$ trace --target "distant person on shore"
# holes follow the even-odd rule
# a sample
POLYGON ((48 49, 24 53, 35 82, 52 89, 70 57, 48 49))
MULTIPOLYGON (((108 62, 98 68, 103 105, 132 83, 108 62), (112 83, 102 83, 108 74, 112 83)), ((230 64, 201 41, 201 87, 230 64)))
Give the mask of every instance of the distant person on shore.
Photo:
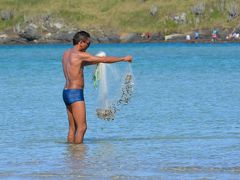
POLYGON ((199 33, 200 32, 196 31, 195 30, 194 35, 195 40, 199 39, 199 33))
POLYGON ((239 33, 234 32, 233 31, 232 36, 234 40, 238 40, 239 38, 239 33))
POLYGON ((151 39, 152 35, 152 33, 151 32, 147 32, 146 35, 147 39, 151 39))
POLYGON ((233 32, 229 34, 226 36, 226 40, 239 40, 240 34, 234 31, 233 32))
POLYGON ((216 33, 218 33, 216 29, 215 28, 212 32, 212 41, 215 42, 217 40, 218 36, 218 34, 216 33))
POLYGON ((78 144, 83 142, 85 132, 87 128, 86 115, 86 111, 83 92, 84 86, 84 75, 83 71, 85 66, 90 65, 101 63, 113 63, 122 61, 127 62, 132 62, 132 56, 118 57, 100 57, 94 56, 86 52, 87 49, 90 45, 91 40, 90 39, 90 34, 84 31, 80 31, 75 34, 73 38, 73 48, 69 49, 65 51, 63 56, 62 61, 63 70, 66 81, 63 91, 63 99, 66 106, 67 116, 68 114, 69 128, 68 135, 67 139, 69 143, 73 143, 78 144))

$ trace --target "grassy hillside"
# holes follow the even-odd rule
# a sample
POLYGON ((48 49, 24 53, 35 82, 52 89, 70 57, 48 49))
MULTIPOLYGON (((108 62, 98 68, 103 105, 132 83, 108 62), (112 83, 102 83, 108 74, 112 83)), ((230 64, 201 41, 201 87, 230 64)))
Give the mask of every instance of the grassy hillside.
POLYGON ((174 32, 185 32, 193 30, 197 28, 213 28, 214 26, 226 28, 233 28, 240 24, 240 18, 238 15, 230 21, 229 18, 229 8, 231 11, 231 4, 236 7, 235 10, 240 12, 240 0, 161 0, 0 0, 0 10, 12 10, 14 15, 12 19, 7 21, 0 20, 0 31, 9 28, 18 23, 23 22, 25 18, 45 14, 49 14, 54 17, 62 20, 70 26, 78 27, 83 29, 100 28, 107 30, 116 30, 119 32, 145 32, 149 31, 154 32, 163 32, 167 33, 174 32), (185 12, 186 16, 186 23, 176 23, 173 19, 173 17, 185 12), (205 4, 202 14, 198 15, 194 14, 193 7, 197 7, 199 3, 205 4), (149 13, 152 6, 157 7, 157 12, 154 16, 149 13))

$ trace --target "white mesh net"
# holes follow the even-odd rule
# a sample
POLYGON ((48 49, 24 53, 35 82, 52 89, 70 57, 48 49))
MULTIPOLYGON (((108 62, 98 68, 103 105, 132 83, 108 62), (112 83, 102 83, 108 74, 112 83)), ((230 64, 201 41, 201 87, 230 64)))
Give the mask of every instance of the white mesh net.
MULTIPOLYGON (((98 106, 96 110, 97 117, 101 119, 108 120, 114 120, 116 115, 117 111, 120 111, 122 105, 127 105, 129 102, 131 98, 133 92, 134 80, 131 65, 130 63, 124 63, 126 62, 122 63, 115 63, 113 64, 99 63, 96 67, 94 75, 94 83, 95 87, 98 87, 98 106)), ((99 56, 106 56, 105 52, 101 52, 96 55, 99 56)))

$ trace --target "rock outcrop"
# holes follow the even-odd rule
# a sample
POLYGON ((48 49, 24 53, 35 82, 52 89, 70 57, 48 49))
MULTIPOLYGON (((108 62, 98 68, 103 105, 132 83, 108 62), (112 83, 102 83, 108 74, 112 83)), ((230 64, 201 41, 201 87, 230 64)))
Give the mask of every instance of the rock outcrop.
POLYGON ((0 13, 1 20, 6 21, 7 21, 13 18, 13 12, 10 10, 2 10, 0 13))
POLYGON ((124 33, 120 35, 120 42, 132 42, 137 40, 138 38, 138 37, 137 33, 124 33))
MULTIPOLYGON (((23 22, 15 25, 13 29, 8 29, 0 33, 0 44, 27 43, 71 43, 73 37, 75 33, 81 29, 73 27, 62 20, 54 17, 50 15, 40 15, 33 17, 25 17, 23 22)), ((144 42, 148 42, 171 41, 186 41, 186 39, 194 40, 194 31, 186 33, 178 33, 166 34, 162 32, 142 32, 120 33, 116 31, 108 29, 108 30, 90 28, 86 31, 90 31, 92 42, 95 43, 113 43, 144 42)), ((172 20, 177 24, 187 24, 188 22, 187 15, 184 11, 171 16, 172 20)), ((212 29, 199 29, 198 31, 200 35, 198 39, 202 41, 207 41, 211 40, 211 35, 212 29)), ((240 25, 235 28, 230 30, 228 29, 223 29, 219 28, 219 40, 225 40, 227 35, 233 31, 239 33, 240 31, 240 25)), ((202 5, 197 5, 194 11, 196 19, 201 17, 201 15, 204 11, 202 5)), ((0 16, 7 21, 13 15, 0 16)))
POLYGON ((152 16, 156 16, 156 15, 158 11, 158 7, 156 5, 152 5, 150 9, 150 13, 152 16))
POLYGON ((185 12, 177 14, 172 17, 173 21, 177 24, 186 24, 187 22, 187 14, 185 12))

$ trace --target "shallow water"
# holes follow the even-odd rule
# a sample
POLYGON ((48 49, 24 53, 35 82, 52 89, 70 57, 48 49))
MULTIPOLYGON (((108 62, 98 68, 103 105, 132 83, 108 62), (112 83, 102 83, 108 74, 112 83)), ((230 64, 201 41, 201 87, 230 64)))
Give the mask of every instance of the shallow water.
POLYGON ((240 175, 240 92, 240 55, 240 44, 203 44, 159 43, 146 44, 127 44, 93 45, 88 51, 95 54, 99 51, 104 51, 109 55, 124 55, 131 54, 134 58, 132 65, 135 81, 134 93, 130 103, 122 108, 114 121, 104 121, 96 118, 96 91, 93 87, 92 76, 93 68, 89 67, 85 68, 85 97, 87 109, 88 130, 86 134, 84 145, 71 145, 66 143, 66 138, 68 127, 67 117, 61 95, 64 81, 61 65, 61 54, 71 45, 62 45, 0 46, 0 150, 0 178, 21 179, 65 178, 100 179, 222 179, 238 179, 240 175))

